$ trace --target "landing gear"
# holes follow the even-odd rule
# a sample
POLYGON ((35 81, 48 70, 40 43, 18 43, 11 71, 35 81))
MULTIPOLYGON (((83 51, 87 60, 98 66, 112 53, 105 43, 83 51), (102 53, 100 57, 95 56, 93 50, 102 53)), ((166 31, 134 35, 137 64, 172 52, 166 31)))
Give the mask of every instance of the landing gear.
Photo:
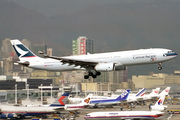
POLYGON ((100 75, 101 75, 101 73, 97 71, 93 72, 89 71, 87 75, 84 76, 84 79, 88 79, 90 75, 91 76, 94 78, 95 78, 100 75))
POLYGON ((161 70, 162 70, 162 66, 161 68, 162 63, 159 63, 159 65, 158 69, 161 70))

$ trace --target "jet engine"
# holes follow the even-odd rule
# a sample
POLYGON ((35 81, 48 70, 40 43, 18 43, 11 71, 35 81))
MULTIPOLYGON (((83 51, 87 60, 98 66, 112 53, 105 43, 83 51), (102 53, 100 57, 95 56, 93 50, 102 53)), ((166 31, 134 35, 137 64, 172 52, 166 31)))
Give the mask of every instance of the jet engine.
POLYGON ((113 63, 100 63, 96 65, 95 68, 96 71, 103 71, 101 72, 106 71, 113 71, 115 67, 115 64, 113 63))
POLYGON ((9 114, 8 113, 7 118, 16 118, 18 116, 15 114, 9 114))
POLYGON ((6 115, 7 114, 2 114, 1 113, 0 118, 7 118, 6 115))

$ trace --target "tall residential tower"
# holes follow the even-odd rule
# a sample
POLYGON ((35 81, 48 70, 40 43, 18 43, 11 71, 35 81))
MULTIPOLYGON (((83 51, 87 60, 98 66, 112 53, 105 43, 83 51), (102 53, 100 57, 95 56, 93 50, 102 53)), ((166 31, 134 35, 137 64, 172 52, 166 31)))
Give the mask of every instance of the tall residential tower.
POLYGON ((93 54, 94 52, 94 40, 93 39, 89 39, 85 36, 80 36, 80 37, 76 39, 78 40, 72 40, 72 54, 75 55, 83 55, 88 53, 93 54))

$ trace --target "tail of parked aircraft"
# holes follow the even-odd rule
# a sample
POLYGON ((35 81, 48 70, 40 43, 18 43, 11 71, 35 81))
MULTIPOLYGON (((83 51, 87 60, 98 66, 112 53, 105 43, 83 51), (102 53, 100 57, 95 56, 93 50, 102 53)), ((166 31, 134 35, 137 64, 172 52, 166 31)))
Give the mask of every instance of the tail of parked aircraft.
POLYGON ((86 98, 81 102, 84 104, 89 104, 90 100, 93 95, 94 94, 88 94, 86 98))
POLYGON ((123 100, 126 100, 130 92, 130 89, 127 89, 127 90, 123 92, 120 96, 115 99, 121 101, 123 100))
POLYGON ((146 88, 141 89, 138 93, 137 93, 135 97, 141 97, 145 94, 146 90, 146 88))
POLYGON ((50 106, 65 106, 66 103, 68 99, 69 93, 64 93, 60 98, 55 100, 50 106))
POLYGON ((167 106, 165 105, 163 105, 165 99, 165 95, 162 95, 155 104, 155 105, 150 106, 150 109, 153 111, 159 111, 166 110, 167 106))
POLYGON ((10 40, 11 43, 17 55, 21 61, 26 61, 26 59, 37 57, 32 51, 27 48, 24 44, 19 41, 20 40, 14 39, 16 40, 10 40))
POLYGON ((155 106, 162 105, 163 105, 164 99, 165 99, 165 95, 164 95, 162 96, 161 96, 155 104, 155 106))
POLYGON ((170 88, 171 87, 168 87, 162 91, 159 95, 160 96, 166 95, 165 96, 169 94, 170 88))
POLYGON ((151 93, 148 95, 158 95, 158 94, 160 90, 160 88, 155 88, 157 89, 153 89, 151 93))

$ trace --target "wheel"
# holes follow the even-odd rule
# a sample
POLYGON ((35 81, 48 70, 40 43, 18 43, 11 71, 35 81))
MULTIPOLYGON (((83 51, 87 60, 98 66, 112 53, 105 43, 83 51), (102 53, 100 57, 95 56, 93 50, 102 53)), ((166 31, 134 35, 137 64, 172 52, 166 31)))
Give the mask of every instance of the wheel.
POLYGON ((93 79, 94 78, 98 77, 96 75, 92 75, 93 79))
POLYGON ((97 74, 98 76, 101 75, 101 72, 96 72, 96 76, 97 74))
POLYGON ((162 70, 162 67, 158 67, 159 70, 162 70))
POLYGON ((84 79, 88 79, 89 77, 90 76, 86 75, 85 74, 84 79))

